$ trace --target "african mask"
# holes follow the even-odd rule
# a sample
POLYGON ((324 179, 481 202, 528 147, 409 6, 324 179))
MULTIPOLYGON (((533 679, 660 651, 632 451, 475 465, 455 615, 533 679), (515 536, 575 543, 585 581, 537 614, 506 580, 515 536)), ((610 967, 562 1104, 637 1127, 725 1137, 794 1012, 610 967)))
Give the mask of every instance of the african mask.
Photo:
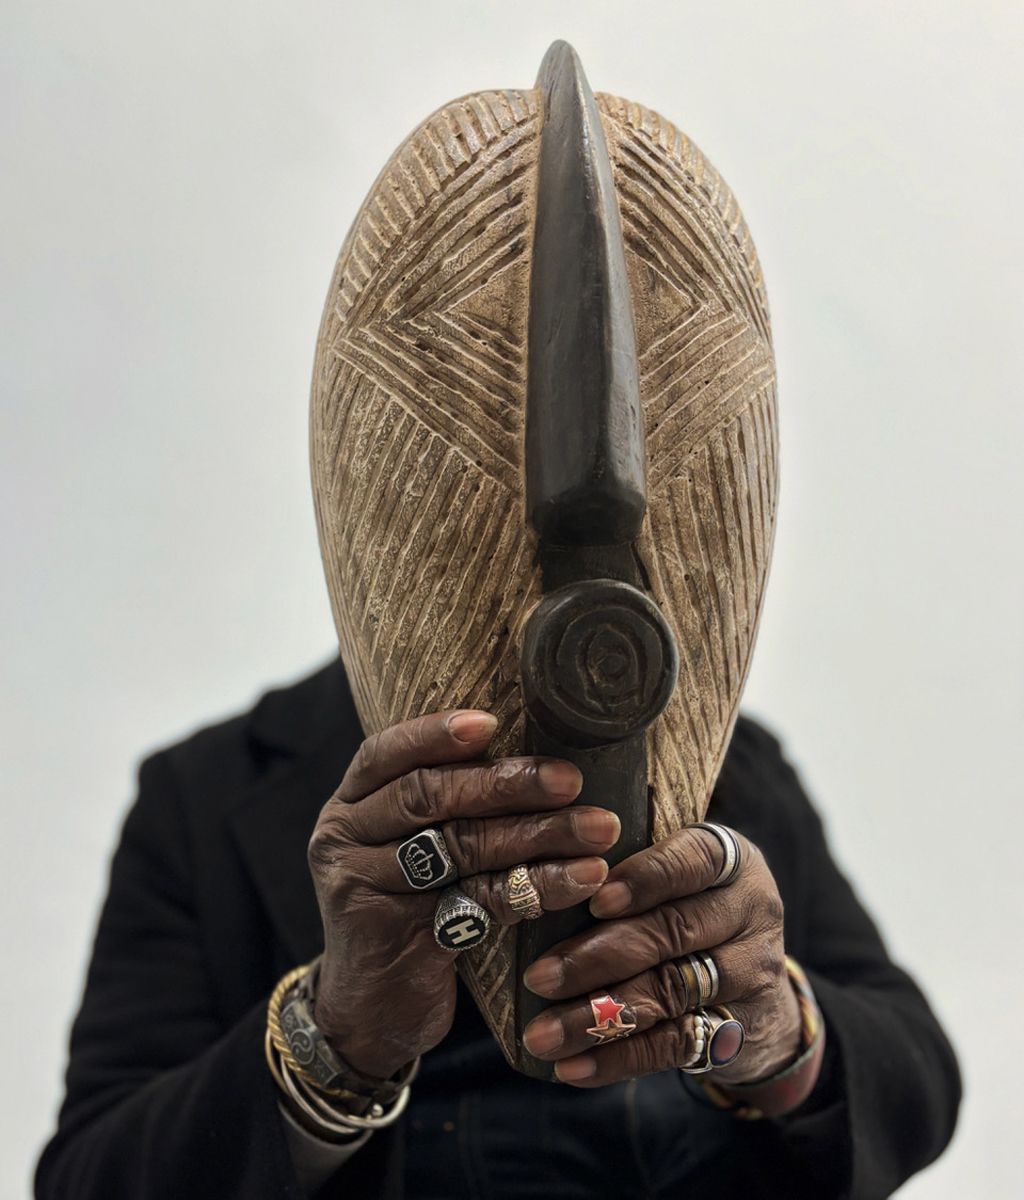
MULTIPOLYGON (((624 826, 612 862, 703 817, 729 739, 750 661, 767 574, 777 504, 775 374, 766 296, 756 252, 736 201, 713 167, 679 129, 639 104, 591 92, 572 48, 557 42, 545 57, 535 88, 474 93, 440 108, 414 131, 385 164, 346 237, 330 287, 317 344, 311 403, 312 475, 321 548, 344 663, 366 733, 428 711, 459 707, 487 708, 500 719, 493 753, 554 753, 578 763, 585 778, 580 801, 615 808, 624 826)), ((512 1065, 545 1078, 550 1070, 524 1052, 518 1035, 544 1004, 521 987, 522 971, 542 950, 590 923, 584 905, 492 933, 458 958, 459 969, 512 1065)))

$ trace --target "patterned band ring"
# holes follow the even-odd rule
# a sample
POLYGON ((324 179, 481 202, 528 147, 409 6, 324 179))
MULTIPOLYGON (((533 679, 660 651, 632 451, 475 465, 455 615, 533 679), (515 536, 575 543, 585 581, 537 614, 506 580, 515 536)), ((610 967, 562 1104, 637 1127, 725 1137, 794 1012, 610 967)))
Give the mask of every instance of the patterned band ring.
POLYGON ((525 864, 520 864, 509 869, 506 878, 507 899, 510 906, 518 915, 527 920, 533 920, 542 916, 544 912, 538 892, 531 879, 525 864))
POLYGON ((401 843, 396 852, 397 861, 409 886, 416 890, 428 890, 442 887, 454 881, 459 876, 441 830, 430 828, 419 833, 401 843))
POLYGON ((699 822, 689 828, 704 829, 713 834, 721 845, 724 855, 724 861, 723 866, 717 877, 710 887, 715 888, 724 886, 732 882, 740 869, 741 861, 741 852, 738 840, 732 830, 723 825, 707 822, 699 822))

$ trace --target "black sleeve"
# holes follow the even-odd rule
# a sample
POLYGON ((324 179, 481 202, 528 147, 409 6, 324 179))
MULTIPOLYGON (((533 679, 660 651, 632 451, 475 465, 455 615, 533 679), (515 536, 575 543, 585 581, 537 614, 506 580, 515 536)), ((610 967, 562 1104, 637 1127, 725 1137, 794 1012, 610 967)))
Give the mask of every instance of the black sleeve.
POLYGON ((84 998, 72 1031, 66 1095, 56 1133, 44 1151, 35 1178, 36 1200, 234 1200, 302 1200, 286 1147, 274 1086, 263 1061, 264 1005, 258 1005, 226 1032, 214 1014, 191 899, 190 858, 181 810, 165 762, 157 755, 141 767, 139 799, 129 815, 112 864, 110 886, 98 928, 84 998))
POLYGON ((876 926, 832 858, 820 819, 773 738, 773 747, 780 779, 796 806, 797 843, 803 867, 797 918, 798 943, 790 948, 809 975, 826 1022, 829 1053, 817 1090, 799 1112, 772 1125, 809 1196, 849 1196, 864 1200, 890 1196, 907 1178, 937 1158, 952 1137, 962 1091, 954 1052, 918 986, 890 959, 876 926))

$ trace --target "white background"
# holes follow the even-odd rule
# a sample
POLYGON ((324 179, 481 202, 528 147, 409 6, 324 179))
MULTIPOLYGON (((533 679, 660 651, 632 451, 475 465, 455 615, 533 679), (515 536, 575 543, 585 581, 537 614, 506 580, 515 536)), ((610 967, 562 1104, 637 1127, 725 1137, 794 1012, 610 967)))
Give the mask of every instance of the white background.
POLYGON ((1010 1197, 1018 1180, 1021 1055, 1021 480, 1021 8, 1013 3, 485 3, 55 3, 7 1, 2 52, 2 117, 3 693, 2 893, 4 919, 0 1194, 18 1197, 58 1101, 67 1025, 76 1003, 106 866, 140 753, 250 702, 263 686, 293 678, 332 652, 333 633, 318 561, 306 466, 306 397, 318 318, 338 245, 384 158, 413 125, 444 100, 483 86, 529 86, 547 44, 558 35, 575 43, 594 86, 644 101, 675 121, 701 145, 738 192, 762 255, 772 301, 781 377, 783 498, 775 567, 746 704, 781 731, 826 814, 836 850, 885 928, 893 950, 923 981, 961 1051, 969 1095, 952 1151, 901 1194, 911 1197, 1010 1197))

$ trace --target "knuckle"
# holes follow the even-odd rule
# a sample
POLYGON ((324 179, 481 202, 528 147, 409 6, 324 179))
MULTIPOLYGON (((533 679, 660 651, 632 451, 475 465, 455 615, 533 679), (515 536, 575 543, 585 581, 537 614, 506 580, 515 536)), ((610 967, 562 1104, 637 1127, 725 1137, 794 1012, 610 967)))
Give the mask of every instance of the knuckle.
POLYGON ((377 733, 370 735, 361 742, 354 756, 347 774, 361 775, 371 770, 378 760, 381 734, 377 733))
POLYGON ((663 1059, 664 1065, 675 1066, 685 1061, 690 1027, 690 1021, 686 1016, 665 1023, 663 1059))
POLYGON ((489 769, 487 784, 488 790, 495 799, 502 802, 506 802, 514 800, 521 790, 524 776, 524 768, 522 763, 514 759, 497 760, 489 769))
POLYGON ((736 982, 743 990, 744 995, 751 999, 756 999, 771 991, 778 983, 778 967, 773 949, 762 943, 758 943, 753 946, 747 947, 737 963, 738 978, 736 982))
POLYGON ((475 819, 461 819, 445 825, 442 831, 447 845, 462 875, 476 875, 481 869, 481 864, 485 861, 491 837, 486 821, 475 819))
POLYGON ((692 838, 691 851, 691 861, 699 873, 700 878, 713 879, 721 872, 723 851, 717 837, 712 833, 705 830, 698 830, 692 838))
POLYGON ((434 818, 440 808, 442 788, 440 784, 441 774, 433 769, 420 767, 400 776, 395 785, 397 803, 403 814, 415 821, 434 818))
POLYGON ((686 877, 692 868, 683 842, 677 838, 665 843, 665 853, 656 857, 656 868, 660 873, 661 881, 665 886, 673 888, 677 887, 682 879, 686 877))
POLYGON ((514 914, 505 901, 500 875, 492 873, 477 874, 471 878, 460 881, 459 886, 470 898, 485 908, 492 918, 502 925, 515 924, 519 918, 514 914))
POLYGON ((315 872, 331 868, 336 862, 336 846, 334 839, 330 837, 322 827, 318 825, 309 839, 307 850, 307 861, 310 868, 315 872))
POLYGON ((402 736, 406 749, 414 755, 421 756, 429 750, 433 741, 432 733, 435 723, 431 715, 427 714, 405 723, 401 726, 402 736))
POLYGON ((764 895, 762 905, 762 913, 767 923, 773 927, 782 927, 784 920, 784 906, 781 897, 776 889, 772 888, 764 895))
POLYGON ((741 844, 744 862, 748 870, 755 870, 759 872, 768 870, 768 865, 764 854, 759 845, 745 838, 741 844))
POLYGON ((680 904, 667 904, 655 910, 655 916, 660 925, 660 931, 672 954, 679 955, 702 946, 703 923, 692 906, 680 904))
POLYGON ((654 1034, 640 1039, 635 1043, 638 1051, 638 1074, 649 1074, 660 1070, 681 1060, 685 1036, 678 1021, 667 1021, 661 1023, 654 1034))
POLYGON ((330 802, 322 812, 307 844, 307 863, 312 871, 317 872, 333 869, 340 864, 344 850, 349 843, 345 835, 347 810, 339 805, 330 802))
POLYGON ((658 1016, 663 1018, 673 1015, 679 1007, 678 994, 678 973, 672 962, 663 961, 652 970, 650 978, 650 991, 654 1004, 659 1011, 658 1016))

